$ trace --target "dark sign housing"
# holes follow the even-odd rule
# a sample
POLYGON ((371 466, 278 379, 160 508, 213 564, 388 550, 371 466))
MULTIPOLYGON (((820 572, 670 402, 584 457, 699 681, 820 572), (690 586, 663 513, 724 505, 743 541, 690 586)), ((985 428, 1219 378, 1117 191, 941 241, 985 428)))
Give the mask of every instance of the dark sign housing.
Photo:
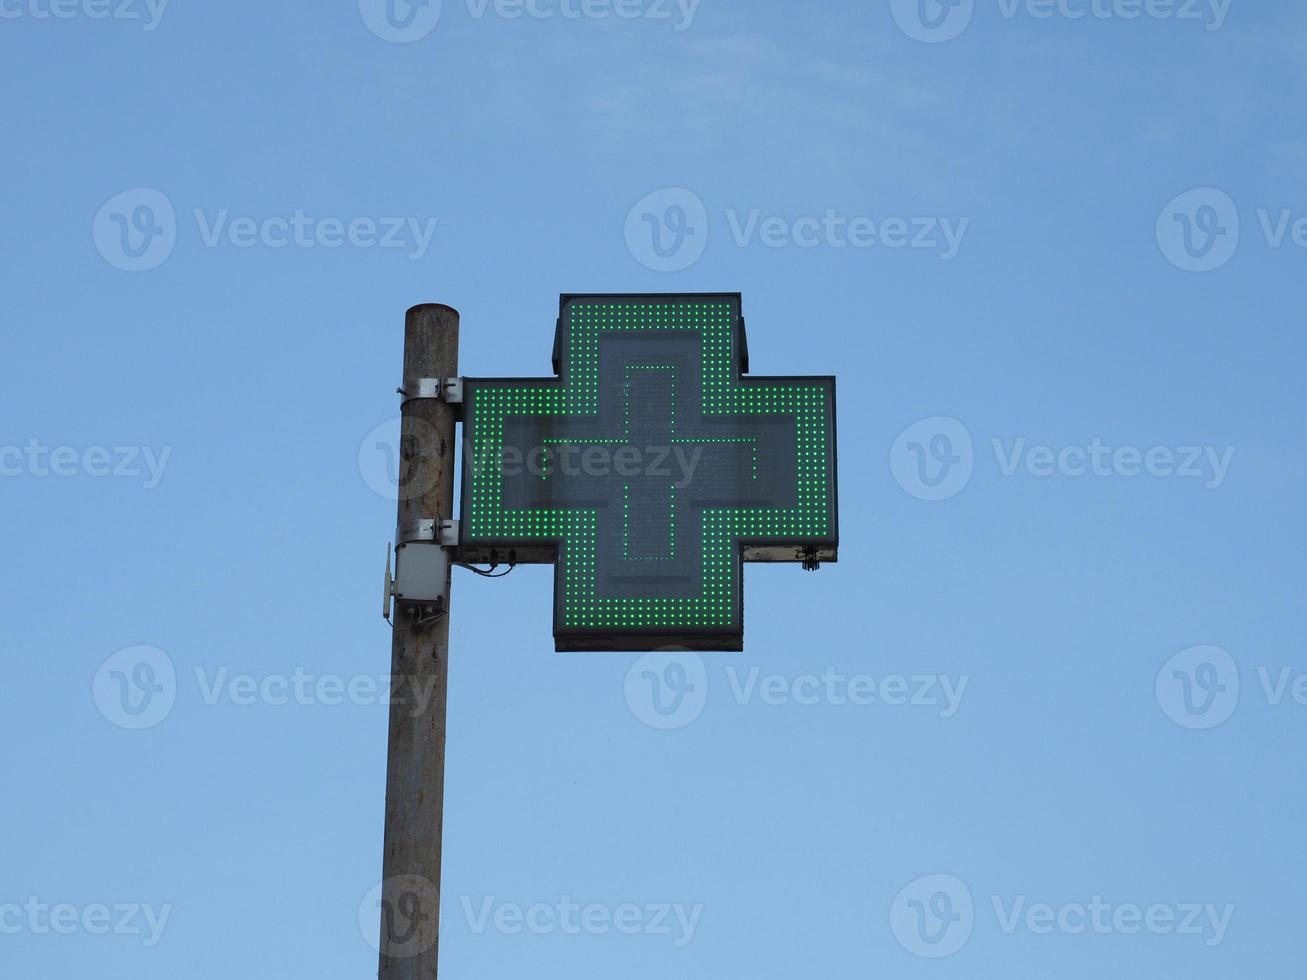
POLYGON ((557 650, 743 649, 742 561, 820 562, 838 558, 834 377, 747 377, 748 355, 739 293, 668 295, 563 295, 553 357, 557 379, 466 379, 464 397, 466 444, 462 500, 462 555, 472 560, 556 563, 554 630, 557 650))

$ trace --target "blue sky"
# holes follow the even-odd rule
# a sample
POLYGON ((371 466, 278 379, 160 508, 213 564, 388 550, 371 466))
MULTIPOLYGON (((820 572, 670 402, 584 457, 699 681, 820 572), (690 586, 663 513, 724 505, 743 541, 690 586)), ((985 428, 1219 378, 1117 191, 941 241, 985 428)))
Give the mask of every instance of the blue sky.
POLYGON ((507 377, 546 374, 560 291, 742 291, 755 374, 838 374, 842 560, 812 577, 791 566, 746 568, 746 653, 676 661, 699 683, 683 714, 667 717, 643 693, 639 656, 553 654, 550 569, 532 566, 498 582, 455 576, 441 961, 447 976, 840 977, 1291 978, 1302 966, 1304 626, 1301 288, 1307 241, 1307 17, 1298 4, 1241 0, 975 0, 971 3, 580 2, 401 4, 0 0, 0 70, 9 96, 4 120, 0 430, 6 683, 0 689, 7 805, 0 809, 0 974, 27 977, 361 977, 377 968, 366 908, 381 871, 389 630, 378 617, 383 554, 395 517, 376 443, 394 418, 404 309, 431 300, 462 311, 462 372, 507 377), (134 683, 157 694, 138 715, 115 696, 134 683))

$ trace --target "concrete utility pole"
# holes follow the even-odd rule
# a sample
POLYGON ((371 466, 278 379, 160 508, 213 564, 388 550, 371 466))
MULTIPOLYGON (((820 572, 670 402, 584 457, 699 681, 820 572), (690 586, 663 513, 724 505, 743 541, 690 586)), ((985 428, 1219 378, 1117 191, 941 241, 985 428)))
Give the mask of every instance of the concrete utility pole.
MULTIPOLYGON (((445 758, 449 628, 448 604, 444 615, 420 617, 397 610, 393 618, 392 697, 389 728, 379 980, 433 980, 437 978, 445 758)), ((403 402, 397 527, 412 526, 412 522, 453 518, 456 445, 455 406, 443 400, 409 397, 403 402)), ((426 304, 409 309, 406 320, 403 381, 405 393, 416 394, 419 380, 458 377, 459 312, 445 305, 426 304)))

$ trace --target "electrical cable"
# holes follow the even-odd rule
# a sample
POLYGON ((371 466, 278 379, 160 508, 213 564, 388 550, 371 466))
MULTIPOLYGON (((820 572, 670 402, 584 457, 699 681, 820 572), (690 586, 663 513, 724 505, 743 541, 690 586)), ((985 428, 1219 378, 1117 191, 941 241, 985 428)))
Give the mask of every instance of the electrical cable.
POLYGON ((478 568, 472 564, 456 562, 456 566, 464 568, 482 577, 495 579, 504 577, 511 573, 517 566, 511 563, 504 571, 496 573, 494 570, 500 566, 492 564, 488 570, 478 568))

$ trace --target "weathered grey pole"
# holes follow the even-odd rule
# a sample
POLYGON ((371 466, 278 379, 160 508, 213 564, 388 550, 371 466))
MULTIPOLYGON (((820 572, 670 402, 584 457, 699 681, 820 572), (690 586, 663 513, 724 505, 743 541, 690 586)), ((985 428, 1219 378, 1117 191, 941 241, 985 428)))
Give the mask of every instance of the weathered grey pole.
MULTIPOLYGON (((393 616, 392 697, 389 727, 379 980, 433 980, 437 978, 447 698, 449 615, 420 618, 398 608, 393 616)), ((433 398, 404 401, 400 451, 398 527, 423 519, 453 518, 456 430, 454 405, 433 398)), ((419 379, 457 377, 459 312, 445 305, 425 304, 409 309, 406 319, 403 390, 416 393, 419 379)))

